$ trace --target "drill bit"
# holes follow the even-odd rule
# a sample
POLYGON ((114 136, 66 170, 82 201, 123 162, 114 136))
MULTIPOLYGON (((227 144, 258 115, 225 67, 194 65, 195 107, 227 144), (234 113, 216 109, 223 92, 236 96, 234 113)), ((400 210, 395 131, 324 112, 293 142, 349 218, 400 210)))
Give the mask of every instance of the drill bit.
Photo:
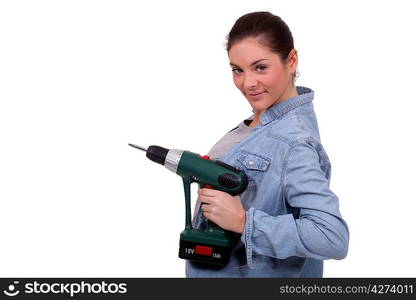
POLYGON ((128 145, 130 146, 144 151, 147 152, 147 148, 133 144, 129 143, 128 145))

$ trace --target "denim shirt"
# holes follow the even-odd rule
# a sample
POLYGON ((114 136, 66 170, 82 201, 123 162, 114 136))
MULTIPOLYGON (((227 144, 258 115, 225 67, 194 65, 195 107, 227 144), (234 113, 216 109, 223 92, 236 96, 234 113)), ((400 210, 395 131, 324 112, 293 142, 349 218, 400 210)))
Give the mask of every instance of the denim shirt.
MULTIPOLYGON (((186 261, 186 277, 323 277, 323 259, 344 259, 348 253, 349 235, 348 226, 341 216, 338 198, 330 189, 331 163, 321 143, 318 126, 312 102, 314 93, 310 88, 296 86, 298 95, 278 103, 267 110, 260 117, 261 122, 249 135, 222 156, 221 161, 245 171, 249 179, 249 183, 245 192, 239 196, 246 212, 246 222, 244 230, 232 251, 230 262, 223 269, 212 269, 208 266, 186 261)), ((195 212, 194 228, 204 228, 205 220, 200 209, 195 212)))

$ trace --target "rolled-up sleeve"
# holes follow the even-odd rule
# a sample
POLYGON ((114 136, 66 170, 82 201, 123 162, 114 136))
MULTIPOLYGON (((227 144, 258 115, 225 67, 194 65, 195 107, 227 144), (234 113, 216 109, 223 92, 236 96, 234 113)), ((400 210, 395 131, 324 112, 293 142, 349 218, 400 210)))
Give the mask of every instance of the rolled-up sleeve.
POLYGON ((348 251, 349 237, 348 226, 340 215, 338 197, 329 189, 329 181, 321 167, 319 154, 311 144, 304 142, 291 148, 286 155, 282 169, 281 180, 282 191, 287 204, 300 213, 295 217, 293 213, 281 215, 272 216, 258 209, 250 208, 246 213, 246 224, 241 239, 245 245, 248 265, 252 265, 252 253, 284 259, 291 256, 308 257, 321 260, 328 259, 342 259, 346 257, 348 251))

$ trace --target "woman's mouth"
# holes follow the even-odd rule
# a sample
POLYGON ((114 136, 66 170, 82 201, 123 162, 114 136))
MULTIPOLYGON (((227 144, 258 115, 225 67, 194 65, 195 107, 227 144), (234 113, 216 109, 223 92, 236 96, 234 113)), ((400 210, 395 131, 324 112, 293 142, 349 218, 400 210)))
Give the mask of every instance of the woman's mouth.
POLYGON ((262 97, 262 95, 267 91, 261 91, 263 92, 247 93, 247 94, 249 98, 254 99, 258 99, 262 97))

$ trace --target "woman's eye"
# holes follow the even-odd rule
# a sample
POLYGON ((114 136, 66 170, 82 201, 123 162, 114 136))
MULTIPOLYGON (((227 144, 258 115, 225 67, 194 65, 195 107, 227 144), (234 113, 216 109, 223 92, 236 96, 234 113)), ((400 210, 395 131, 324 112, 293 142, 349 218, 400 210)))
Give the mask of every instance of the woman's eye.
MULTIPOLYGON (((261 71, 265 71, 263 70, 267 69, 267 66, 263 65, 258 65, 257 67, 256 65, 256 70, 261 71)), ((232 68, 232 72, 236 74, 240 74, 238 73, 242 72, 242 70, 237 68, 233 69, 232 68)))
POLYGON ((268 66, 260 65, 255 68, 258 69, 261 71, 265 70, 267 67, 268 66))

